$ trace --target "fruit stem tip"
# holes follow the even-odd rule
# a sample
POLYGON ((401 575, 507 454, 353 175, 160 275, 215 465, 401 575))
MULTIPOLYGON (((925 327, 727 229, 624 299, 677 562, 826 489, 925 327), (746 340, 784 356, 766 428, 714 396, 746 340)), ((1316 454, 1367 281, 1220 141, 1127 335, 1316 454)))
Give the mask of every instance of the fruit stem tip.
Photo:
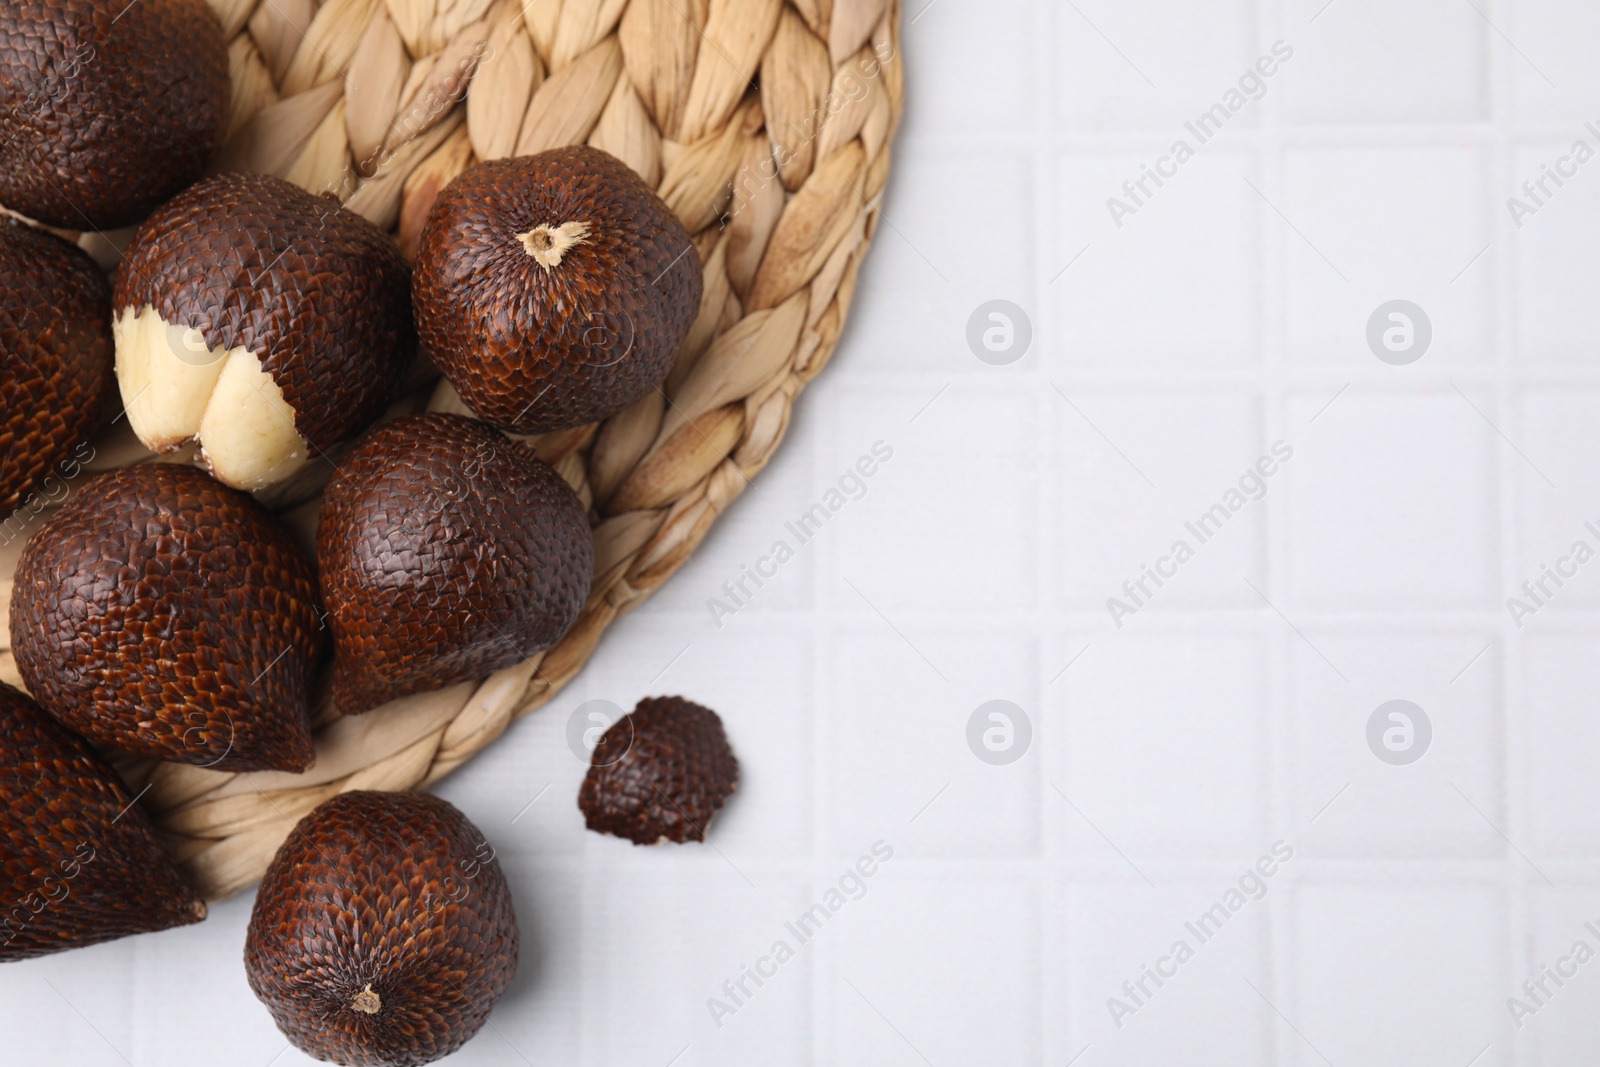
POLYGON ((557 226, 543 224, 529 231, 515 235, 522 245, 527 254, 547 270, 558 266, 566 252, 586 239, 591 231, 588 222, 570 221, 557 226))
POLYGON ((380 996, 374 991, 369 982, 363 990, 357 993, 353 999, 352 1007, 356 1010, 368 1014, 376 1014, 383 1008, 380 996))

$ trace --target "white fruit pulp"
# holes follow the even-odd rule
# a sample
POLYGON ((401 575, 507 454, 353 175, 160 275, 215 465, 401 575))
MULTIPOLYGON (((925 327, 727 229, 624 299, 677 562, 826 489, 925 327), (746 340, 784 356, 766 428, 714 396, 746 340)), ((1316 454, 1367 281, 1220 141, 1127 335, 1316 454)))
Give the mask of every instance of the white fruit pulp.
POLYGON ((296 413, 257 355, 241 346, 226 350, 209 348, 198 330, 164 320, 151 306, 124 309, 113 321, 118 384, 129 421, 140 441, 156 452, 168 452, 192 440, 200 445, 200 457, 217 479, 237 489, 259 489, 285 479, 305 464, 310 446, 295 429, 296 413))

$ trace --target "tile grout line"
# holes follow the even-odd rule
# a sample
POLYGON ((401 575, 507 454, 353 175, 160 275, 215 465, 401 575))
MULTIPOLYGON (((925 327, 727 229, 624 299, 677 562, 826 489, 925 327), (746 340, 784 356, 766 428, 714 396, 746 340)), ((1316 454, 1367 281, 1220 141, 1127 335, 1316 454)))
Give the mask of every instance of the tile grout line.
MULTIPOLYGON (((1292 437, 1286 428, 1288 408, 1287 268, 1285 234, 1263 226, 1265 204, 1255 203, 1250 217, 1256 228, 1257 296, 1256 323, 1257 365, 1261 367, 1260 427, 1268 441, 1292 437)), ((1292 805, 1283 770, 1285 757, 1293 758, 1292 741, 1281 720, 1289 716, 1289 643, 1280 629, 1267 629, 1263 660, 1268 669, 1262 683, 1265 723, 1261 795, 1268 804, 1272 840, 1284 832, 1283 823, 1292 805)), ((1287 574, 1287 512, 1285 495, 1292 490, 1288 482, 1270 495, 1263 513, 1258 564, 1264 583, 1276 599, 1282 596, 1287 574)), ((1273 190, 1278 202, 1284 200, 1283 87, 1264 98, 1254 164, 1261 185, 1273 190)), ((1276 999, 1284 999, 1289 985, 1289 945, 1279 928, 1280 895, 1266 901, 1267 914, 1259 950, 1266 972, 1260 977, 1276 999)), ((1281 2, 1256 0, 1256 55, 1265 54, 1272 40, 1289 38, 1281 2)), ((1254 1003, 1249 1010, 1257 1018, 1261 1044, 1270 1062, 1283 1062, 1284 1041, 1268 1017, 1266 1004, 1254 1003)))
MULTIPOLYGON (((1494 309, 1495 404, 1500 416, 1520 438, 1521 419, 1507 420, 1512 409, 1522 408, 1522 394, 1514 379, 1521 326, 1516 295, 1520 260, 1509 218, 1495 208, 1494 183, 1497 179, 1503 188, 1513 188, 1518 139, 1514 79, 1509 73, 1508 48, 1484 27, 1489 106, 1494 123, 1486 160, 1490 187, 1484 190, 1483 203, 1488 216, 1486 236, 1495 242, 1488 285, 1493 287, 1489 305, 1494 309)), ((1536 846, 1527 792, 1526 737, 1512 729, 1515 708, 1524 706, 1525 647, 1519 642, 1514 654, 1499 630, 1492 634, 1496 646, 1493 664, 1500 668, 1498 734, 1505 741, 1498 771, 1503 808, 1501 817, 1514 839, 1536 846)), ((1519 541, 1515 506, 1521 486, 1531 485, 1525 471, 1514 466, 1518 461, 1503 448, 1497 448, 1496 491, 1500 588, 1514 588, 1519 541)), ((1512 969, 1518 956, 1531 954, 1532 895, 1537 892, 1523 872, 1507 866, 1499 879, 1503 917, 1499 940, 1504 965, 1512 969)), ((1509 4, 1504 0, 1485 0, 1498 24, 1511 26, 1509 4)), ((1533 1063, 1525 1042, 1516 1042, 1508 1058, 1511 1063, 1533 1063)))

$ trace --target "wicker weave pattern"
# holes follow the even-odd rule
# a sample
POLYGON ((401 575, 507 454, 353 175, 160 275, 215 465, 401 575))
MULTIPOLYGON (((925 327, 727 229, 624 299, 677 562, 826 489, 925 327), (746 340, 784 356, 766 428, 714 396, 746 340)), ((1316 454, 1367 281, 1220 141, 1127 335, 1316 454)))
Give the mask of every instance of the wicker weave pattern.
MULTIPOLYGON (((556 648, 483 681, 406 699, 349 719, 326 708, 311 772, 230 775, 176 764, 124 764, 166 840, 208 898, 224 898, 257 880, 295 820, 342 790, 422 788, 451 772, 576 676, 610 622, 642 601, 682 563, 782 440, 795 396, 825 365, 837 341, 878 214, 903 97, 898 0, 536 0, 247 0, 210 0, 228 34, 234 95, 222 167, 270 172, 338 199, 396 235, 409 257, 437 190, 474 161, 586 142, 619 156, 652 184, 693 233, 706 273, 701 311, 665 388, 602 424, 529 439, 602 517, 595 529, 596 581, 579 622, 556 648)), ((427 404, 434 410, 464 410, 453 389, 442 381, 427 404)), ((17 679, 0 610, 0 679, 17 679)), ((0 609, 9 597, 12 548, 1 553, 0 609)), ((81 243, 103 253, 118 237, 90 234, 81 243)))

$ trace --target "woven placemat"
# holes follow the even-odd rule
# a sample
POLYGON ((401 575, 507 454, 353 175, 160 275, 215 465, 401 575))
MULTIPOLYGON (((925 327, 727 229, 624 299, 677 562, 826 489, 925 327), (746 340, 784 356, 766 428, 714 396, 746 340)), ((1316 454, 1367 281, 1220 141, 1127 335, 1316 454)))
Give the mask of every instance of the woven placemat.
MULTIPOLYGON (((585 142, 619 156, 653 185, 692 233, 706 271, 701 310, 666 386, 602 424, 525 439, 560 471, 595 512, 596 579, 579 621, 558 646, 485 680, 403 699, 366 714, 343 718, 324 701, 317 714, 317 760, 310 772, 230 774, 180 765, 118 759, 168 844, 208 899, 224 898, 255 882, 296 820, 330 796, 351 789, 403 790, 427 786, 451 772, 576 676, 610 623, 662 585, 771 456, 785 433, 794 399, 834 351, 876 222, 903 98, 897 0, 328 0, 211 0, 228 38, 233 88, 229 134, 217 168, 266 171, 331 196, 393 233, 409 259, 436 192, 473 162, 585 142)), ((27 536, 49 515, 49 501, 38 501, 0 523, 0 679, 20 685, 4 627, 16 557, 27 536)), ((308 544, 328 464, 318 464, 267 499, 308 544)), ((424 359, 393 415, 421 409, 465 411, 460 400, 424 359)), ((126 431, 125 420, 95 444, 89 471, 153 459, 126 431)), ((132 233, 70 235, 109 267, 132 233)))

